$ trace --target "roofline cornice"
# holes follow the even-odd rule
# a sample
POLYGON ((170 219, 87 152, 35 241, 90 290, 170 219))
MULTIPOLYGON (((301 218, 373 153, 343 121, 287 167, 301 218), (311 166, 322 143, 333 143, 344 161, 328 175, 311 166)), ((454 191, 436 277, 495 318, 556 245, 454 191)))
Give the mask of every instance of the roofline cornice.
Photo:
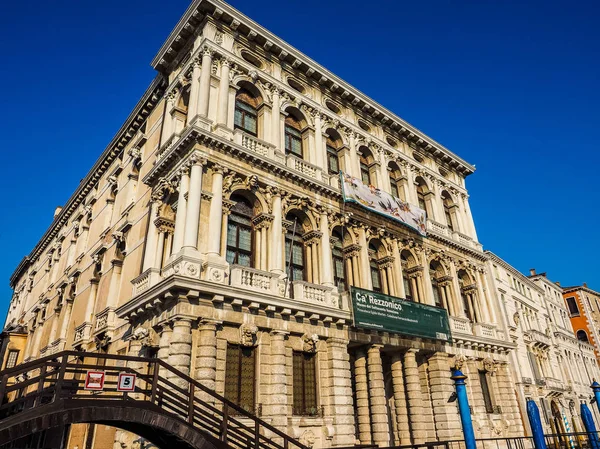
POLYGON ((191 36, 195 34, 195 29, 206 15, 210 15, 249 40, 256 42, 264 41, 263 48, 281 60, 284 60, 297 70, 303 71, 306 76, 317 82, 337 96, 342 96, 353 104, 395 131, 404 135, 437 157, 452 160, 458 165, 458 169, 465 177, 474 172, 475 167, 417 129, 322 66, 298 50, 276 36, 237 10, 221 0, 194 0, 175 27, 150 64, 160 72, 168 72, 172 63, 191 36))
POLYGON ((49 244, 87 196, 90 191, 135 135, 136 132, 156 106, 162 97, 166 83, 163 75, 157 75, 135 106, 121 127, 76 189, 60 212, 54 219, 47 230, 28 256, 23 259, 11 276, 10 280, 11 286, 15 284, 22 273, 36 260, 49 244))
POLYGON ((563 293, 568 293, 575 292, 581 290, 596 296, 600 296, 600 292, 595 291, 587 287, 579 286, 570 286, 572 287, 568 287, 562 288, 563 293))
POLYGON ((488 255, 489 259, 501 265, 505 269, 509 271, 516 276, 521 280, 527 283, 527 286, 532 288, 543 295, 545 293, 543 289, 536 284, 529 278, 515 268, 513 267, 494 253, 488 250, 485 250, 486 255, 488 255))

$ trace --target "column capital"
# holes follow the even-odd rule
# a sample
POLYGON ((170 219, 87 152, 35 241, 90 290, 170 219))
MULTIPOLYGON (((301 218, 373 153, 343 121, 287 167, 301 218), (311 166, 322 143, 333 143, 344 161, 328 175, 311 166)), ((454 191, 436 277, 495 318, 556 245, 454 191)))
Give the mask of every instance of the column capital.
POLYGON ((207 160, 206 156, 199 153, 195 153, 190 156, 186 162, 186 166, 188 167, 197 166, 202 166, 206 165, 208 161, 207 160))
POLYGON ((378 351, 380 352, 382 348, 383 350, 384 345, 382 344, 373 344, 368 348, 368 352, 373 352, 378 351))
POLYGON ((212 170, 213 174, 217 173, 223 175, 227 174, 229 171, 228 169, 221 165, 217 163, 213 163, 211 167, 211 172, 212 170))
POLYGON ((204 57, 208 57, 212 58, 214 54, 214 50, 208 46, 206 45, 202 47, 202 56, 204 57))
POLYGON ((283 330, 278 330, 274 329, 269 332, 269 335, 273 337, 276 336, 280 336, 283 338, 290 335, 290 332, 283 330))

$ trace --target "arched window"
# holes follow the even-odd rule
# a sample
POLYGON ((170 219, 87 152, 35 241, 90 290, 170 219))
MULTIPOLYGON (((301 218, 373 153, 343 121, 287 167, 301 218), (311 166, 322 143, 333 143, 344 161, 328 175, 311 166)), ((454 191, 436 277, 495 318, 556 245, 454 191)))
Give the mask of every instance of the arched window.
POLYGON ((305 280, 306 278, 305 267, 305 257, 303 235, 302 220, 291 213, 285 218, 293 223, 287 230, 285 238, 285 260, 287 276, 290 281, 305 280))
POLYGON ((576 334, 578 340, 584 342, 589 343, 589 340, 587 334, 584 330, 578 330, 576 334))
POLYGON ((390 162, 388 166, 389 179, 390 183, 390 191, 391 195, 404 201, 406 201, 404 193, 404 190, 400 184, 401 172, 398 166, 395 162, 390 162))
POLYGON ((303 159, 303 150, 302 121, 297 115, 292 112, 288 112, 288 115, 285 120, 285 150, 286 154, 290 154, 303 159))
POLYGON ((373 177, 371 174, 370 165, 374 162, 374 158, 371 152, 365 147, 360 147, 360 158, 359 162, 360 166, 361 180, 363 184, 368 185, 375 185, 373 177))
POLYGON ((377 260, 377 247, 372 243, 369 244, 370 262, 370 272, 372 283, 373 291, 378 292, 383 292, 382 280, 380 271, 377 260))
POLYGON ((458 271, 458 279, 459 283, 463 309, 464 314, 470 321, 474 321, 474 309, 473 311, 474 304, 472 294, 467 291, 467 288, 471 286, 472 282, 468 274, 464 270, 458 271))
POLYGON ((336 175, 338 174, 340 170, 338 152, 338 146, 336 142, 328 136, 326 143, 327 159, 327 165, 329 174, 336 175))
POLYGON ((250 201, 241 195, 233 195, 231 199, 236 204, 231 208, 231 212, 228 218, 227 243, 226 258, 228 263, 251 267, 253 266, 253 260, 252 256, 253 244, 252 219, 254 214, 253 207, 250 201))
POLYGON ((453 220, 451 209, 454 205, 453 201, 451 197, 448 192, 444 191, 442 194, 442 198, 445 218, 447 223, 448 228, 453 231, 455 230, 455 226, 453 220))
POLYGON ((242 88, 237 93, 235 103, 234 126, 236 128, 241 129, 250 134, 257 136, 258 134, 258 114, 257 109, 259 101, 258 98, 246 89, 242 88))
POLYGON ((341 233, 336 230, 332 232, 332 237, 334 237, 334 241, 332 247, 333 272, 334 274, 334 283, 337 287, 339 292, 347 290, 347 284, 345 270, 343 250, 343 240, 341 236, 341 233))
POLYGON ((426 182, 421 178, 417 178, 416 182, 417 186, 417 193, 418 207, 426 211, 429 216, 429 212, 427 208, 427 204, 425 196, 429 192, 426 182))

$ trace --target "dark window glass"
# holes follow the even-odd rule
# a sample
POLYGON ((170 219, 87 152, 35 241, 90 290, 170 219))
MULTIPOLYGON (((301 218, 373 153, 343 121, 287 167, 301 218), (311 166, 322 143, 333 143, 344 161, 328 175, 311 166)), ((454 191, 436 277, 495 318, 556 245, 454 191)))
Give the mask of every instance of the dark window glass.
POLYGON ((292 154, 300 158, 303 158, 302 139, 302 133, 297 129, 291 126, 286 124, 285 127, 285 150, 286 154, 292 154))
POLYGON ((308 354, 300 352, 293 352, 293 415, 305 415, 314 416, 318 414, 317 403, 316 366, 316 358, 314 354, 308 354))
POLYGON ((328 145, 327 146, 327 154, 328 168, 328 172, 331 174, 338 174, 339 172, 339 165, 338 154, 336 149, 328 145))
POLYGON ((393 177, 390 177, 391 194, 396 198, 400 198, 399 191, 396 181, 393 177))
POLYGON ((452 216, 451 218, 450 208, 448 204, 444 200, 444 212, 448 227, 450 230, 454 230, 452 222, 452 216))
POLYGON ((371 261, 370 264, 370 269, 373 288, 373 291, 378 292, 382 292, 382 286, 380 270, 376 261, 371 261))
POLYGON ((437 279, 433 278, 432 276, 431 280, 433 292, 434 300, 435 305, 438 307, 443 307, 442 300, 441 301, 440 287, 439 287, 437 279))
POLYGON ((228 345, 226 354, 225 381, 225 398, 233 402, 245 410, 251 413, 255 413, 255 369, 256 369, 254 348, 246 348, 235 345, 228 345))
POLYGON ((483 371, 479 371, 479 378, 481 386, 484 402, 485 407, 487 413, 493 413, 494 409, 492 399, 488 382, 487 372, 483 371))
POLYGON ((339 293, 340 292, 347 290, 345 271, 342 243, 341 244, 341 239, 336 240, 332 248, 332 254, 334 269, 334 283, 338 288, 339 293))
POLYGON ((469 301, 467 295, 461 292, 462 301, 463 305, 463 310, 465 315, 469 320, 473 321, 473 319, 469 305, 469 301))
POLYGON ((9 350, 5 367, 7 369, 12 368, 16 366, 19 353, 19 350, 9 350))
POLYGON ((405 299, 412 301, 414 301, 414 296, 410 280, 407 275, 403 275, 403 283, 406 297, 405 299))
POLYGON ((578 316, 580 315, 577 303, 575 297, 567 297, 566 299, 569 310, 571 316, 578 316))
POLYGON ((252 225, 253 207, 245 198, 240 198, 231 209, 231 213, 228 218, 227 243, 226 259, 231 264, 236 264, 249 267, 252 266, 252 245, 253 247, 252 225))
POLYGON ((576 334, 578 340, 584 342, 589 342, 588 337, 585 331, 581 330, 578 330, 576 334))
POLYGON ((369 185, 371 184, 369 167, 365 158, 361 156, 360 161, 360 166, 362 184, 369 185))
POLYGON ((422 187, 418 187, 417 192, 418 204, 419 208, 426 211, 427 210, 426 208, 425 195, 423 191, 422 187))
POLYGON ((303 239, 298 229, 299 226, 297 224, 295 236, 293 232, 293 227, 286 232, 285 243, 285 261, 288 278, 292 281, 301 280, 305 280, 304 249, 303 239), (290 260, 290 246, 292 249, 292 256, 290 260))
POLYGON ((247 132, 255 136, 257 135, 257 113, 255 107, 243 101, 238 98, 235 103, 234 126, 236 128, 242 129, 247 132))

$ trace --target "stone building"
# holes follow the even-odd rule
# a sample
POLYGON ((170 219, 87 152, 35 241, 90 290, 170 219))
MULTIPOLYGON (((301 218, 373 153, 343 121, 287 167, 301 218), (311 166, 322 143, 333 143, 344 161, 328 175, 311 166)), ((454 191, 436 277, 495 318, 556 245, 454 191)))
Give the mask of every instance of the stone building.
POLYGON ((563 297, 569 312, 569 316, 574 330, 576 334, 577 339, 583 342, 588 342, 593 345, 596 357, 600 364, 600 293, 590 289, 585 282, 582 286, 574 286, 562 288, 563 297))
MULTIPOLYGON (((509 364, 515 344, 508 339, 486 273, 486 256, 478 242, 465 185, 472 166, 225 3, 217 0, 194 0, 152 62, 158 74, 115 137, 11 279, 14 291, 6 326, 21 326, 26 331, 25 361, 66 348, 159 357, 287 433, 316 448, 373 443, 382 446, 461 438, 461 429, 455 403, 447 402, 453 390, 451 370, 459 367, 468 377, 468 388, 478 437, 522 435, 523 429, 509 364), (350 286, 401 298, 447 311, 452 338, 429 338, 353 326, 350 286), (339 171, 427 211, 426 238, 398 221, 343 200, 339 171)), ((69 449, 131 444, 131 437, 104 426, 73 426, 68 441, 69 449)))
MULTIPOLYGON (((593 378, 599 378, 600 370, 596 362, 592 345, 575 338, 566 306, 562 300, 562 292, 560 287, 548 280, 545 273, 538 274, 532 269, 528 278, 493 253, 485 251, 489 257, 488 276, 496 294, 496 299, 503 311, 505 330, 518 349, 510 353, 514 384, 517 389, 522 416, 527 417, 526 400, 533 399, 538 404, 544 428, 547 434, 566 433, 565 420, 569 423, 569 431, 583 431, 584 427, 579 416, 579 403, 588 400, 591 394, 590 386, 593 378)), ((591 407, 596 418, 600 418, 595 407, 591 407)))

